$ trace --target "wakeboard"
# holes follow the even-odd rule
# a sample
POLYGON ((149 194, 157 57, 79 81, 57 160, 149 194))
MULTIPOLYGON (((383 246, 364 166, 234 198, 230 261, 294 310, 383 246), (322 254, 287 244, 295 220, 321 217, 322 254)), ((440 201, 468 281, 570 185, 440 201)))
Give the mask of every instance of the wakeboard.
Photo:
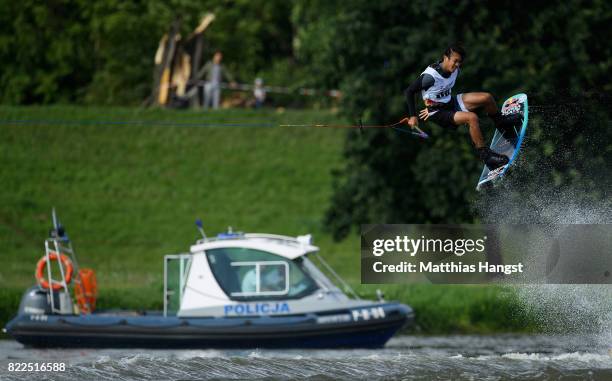
POLYGON ((506 155, 509 159, 508 164, 493 170, 489 170, 485 164, 476 188, 478 190, 482 189, 485 185, 491 185, 501 179, 506 173, 509 168, 517 158, 525 135, 528 123, 528 100, 526 94, 520 93, 509 98, 504 102, 501 111, 501 115, 508 115, 514 113, 521 113, 523 117, 523 121, 520 130, 516 127, 517 138, 513 141, 507 140, 497 129, 491 142, 490 149, 500 154, 506 155))

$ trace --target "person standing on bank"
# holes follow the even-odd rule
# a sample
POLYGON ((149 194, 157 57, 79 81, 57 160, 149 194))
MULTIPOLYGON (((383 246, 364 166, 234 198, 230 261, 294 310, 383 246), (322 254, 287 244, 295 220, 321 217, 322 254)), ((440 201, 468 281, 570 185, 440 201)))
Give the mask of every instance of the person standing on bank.
POLYGON ((215 51, 212 61, 207 62, 198 73, 198 79, 205 78, 204 95, 204 109, 211 107, 214 109, 218 109, 220 104, 221 82, 224 78, 230 82, 230 87, 234 87, 235 85, 234 79, 230 72, 221 64, 223 57, 222 53, 219 51, 215 51))
POLYGON ((255 100, 255 104, 254 107, 258 109, 262 107, 264 105, 266 97, 266 91, 264 87, 263 86, 263 81, 260 77, 256 78, 254 84, 253 95, 255 100))

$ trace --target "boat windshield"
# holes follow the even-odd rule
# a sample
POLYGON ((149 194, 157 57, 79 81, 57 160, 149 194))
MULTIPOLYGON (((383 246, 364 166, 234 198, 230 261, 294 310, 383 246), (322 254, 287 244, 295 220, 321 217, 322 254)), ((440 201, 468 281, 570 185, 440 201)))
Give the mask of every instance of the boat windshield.
POLYGON ((316 265, 308 258, 304 258, 304 269, 325 291, 342 295, 344 294, 322 271, 318 269, 316 265))
POLYGON ((245 248, 221 248, 207 250, 206 255, 212 271, 219 285, 230 298, 234 300, 294 299, 301 298, 312 293, 318 289, 317 283, 312 279, 304 269, 304 263, 302 257, 291 260, 268 252, 245 248))

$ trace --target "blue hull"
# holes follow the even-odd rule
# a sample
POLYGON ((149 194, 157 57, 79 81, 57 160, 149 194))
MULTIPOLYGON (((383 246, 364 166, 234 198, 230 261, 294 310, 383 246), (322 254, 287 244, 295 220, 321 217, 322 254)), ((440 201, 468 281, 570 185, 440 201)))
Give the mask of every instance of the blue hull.
POLYGON ((380 348, 402 327, 413 322, 414 316, 410 307, 397 303, 380 303, 372 306, 384 308, 384 317, 370 318, 366 320, 352 318, 351 310, 327 311, 319 314, 313 313, 298 315, 209 318, 189 318, 165 317, 158 315, 130 315, 126 313, 99 313, 77 316, 20 314, 7 324, 7 332, 19 342, 27 346, 39 347, 136 348, 380 348), (330 320, 332 316, 344 316, 344 319, 330 320))

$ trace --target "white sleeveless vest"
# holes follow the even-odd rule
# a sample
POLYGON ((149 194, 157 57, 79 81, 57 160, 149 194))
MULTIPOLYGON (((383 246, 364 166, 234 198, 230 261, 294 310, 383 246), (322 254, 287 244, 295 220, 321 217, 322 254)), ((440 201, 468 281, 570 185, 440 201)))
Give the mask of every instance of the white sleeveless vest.
POLYGON ((448 103, 451 99, 451 90, 454 85, 460 69, 456 69, 448 78, 444 78, 437 70, 428 66, 422 74, 430 74, 434 79, 434 84, 426 90, 421 90, 423 100, 430 100, 436 103, 448 103))

